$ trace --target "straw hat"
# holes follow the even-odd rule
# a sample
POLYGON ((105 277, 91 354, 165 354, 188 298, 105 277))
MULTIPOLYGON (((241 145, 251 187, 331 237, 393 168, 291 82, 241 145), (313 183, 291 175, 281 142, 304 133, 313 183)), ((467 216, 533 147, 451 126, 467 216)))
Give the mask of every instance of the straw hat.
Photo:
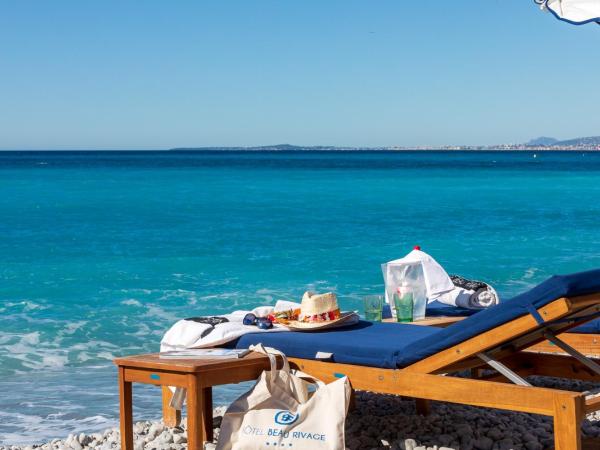
POLYGON ((317 330, 338 327, 354 322, 359 317, 353 312, 349 312, 341 313, 334 293, 317 294, 310 292, 305 292, 302 299, 298 320, 289 321, 286 326, 292 330, 301 331, 317 330))

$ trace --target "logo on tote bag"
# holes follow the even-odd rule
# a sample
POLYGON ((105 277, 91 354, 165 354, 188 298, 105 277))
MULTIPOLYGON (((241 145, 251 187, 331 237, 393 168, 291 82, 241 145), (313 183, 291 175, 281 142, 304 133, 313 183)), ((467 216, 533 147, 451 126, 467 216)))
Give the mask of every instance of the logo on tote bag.
POLYGON ((291 412, 286 410, 282 410, 282 411, 277 412, 274 417, 274 420, 276 424, 283 425, 288 425, 292 424, 297 421, 299 417, 299 413, 295 414, 291 412))

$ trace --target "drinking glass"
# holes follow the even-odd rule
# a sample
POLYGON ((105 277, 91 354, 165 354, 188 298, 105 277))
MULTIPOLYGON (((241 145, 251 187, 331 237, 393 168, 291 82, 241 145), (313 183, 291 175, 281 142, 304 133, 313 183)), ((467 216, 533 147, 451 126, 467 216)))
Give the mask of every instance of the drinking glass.
POLYGON ((407 293, 403 295, 397 293, 393 295, 393 299, 396 312, 396 318, 398 322, 413 322, 413 310, 414 298, 412 293, 407 293))
POLYGON ((382 295, 369 295, 364 297, 364 303, 365 319, 368 321, 381 322, 382 318, 382 314, 383 304, 384 299, 382 295))

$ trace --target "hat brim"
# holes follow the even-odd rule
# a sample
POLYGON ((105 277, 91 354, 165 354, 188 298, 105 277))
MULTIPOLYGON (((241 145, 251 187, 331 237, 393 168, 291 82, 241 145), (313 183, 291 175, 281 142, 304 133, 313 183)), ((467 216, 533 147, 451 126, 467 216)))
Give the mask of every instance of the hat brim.
POLYGON ((339 318, 334 320, 322 322, 307 322, 291 321, 284 325, 291 330, 296 331, 312 331, 333 328, 350 325, 358 322, 359 318, 358 314, 354 312, 346 312, 341 314, 339 318))

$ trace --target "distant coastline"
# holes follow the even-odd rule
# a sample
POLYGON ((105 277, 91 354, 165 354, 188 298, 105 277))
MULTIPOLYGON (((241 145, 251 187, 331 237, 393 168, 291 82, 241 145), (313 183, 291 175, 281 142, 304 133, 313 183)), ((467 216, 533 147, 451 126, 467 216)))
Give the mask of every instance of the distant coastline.
POLYGON ((0 153, 15 152, 220 152, 329 152, 395 152, 442 151, 446 152, 461 151, 488 151, 492 152, 511 151, 533 151, 537 152, 568 151, 584 151, 589 152, 600 151, 600 136, 593 136, 559 141, 553 138, 545 137, 536 138, 521 144, 467 145, 417 146, 324 146, 320 145, 312 146, 306 146, 286 144, 282 144, 259 146, 211 146, 160 148, 116 149, 85 148, 59 149, 0 149, 0 153))
POLYGON ((173 152, 213 152, 217 151, 230 152, 239 152, 243 151, 250 152, 305 152, 309 151, 320 152, 362 152, 373 152, 377 151, 386 152, 396 151, 400 152, 405 151, 409 152, 420 151, 445 151, 449 152, 456 151, 563 151, 600 151, 600 145, 592 146, 571 146, 567 147, 553 146, 529 146, 508 144, 501 146, 448 146, 404 147, 397 146, 387 147, 347 147, 313 146, 286 146, 286 148, 281 148, 277 146, 241 147, 190 147, 174 148, 167 150, 173 152))
POLYGON ((287 151, 600 151, 600 136, 593 136, 560 141, 556 139, 547 137, 540 137, 521 144, 471 145, 418 146, 392 146, 370 147, 328 146, 299 146, 287 144, 282 144, 263 146, 250 146, 246 147, 240 146, 214 147, 181 147, 169 149, 172 151, 287 151))

